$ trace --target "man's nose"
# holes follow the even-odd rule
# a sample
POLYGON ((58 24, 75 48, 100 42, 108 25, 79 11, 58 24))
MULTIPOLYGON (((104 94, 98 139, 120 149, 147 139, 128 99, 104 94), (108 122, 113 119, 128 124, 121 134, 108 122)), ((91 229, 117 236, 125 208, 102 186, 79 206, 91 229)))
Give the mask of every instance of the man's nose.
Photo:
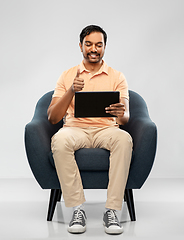
POLYGON ((94 43, 92 46, 91 52, 92 51, 93 52, 97 52, 97 49, 94 43))

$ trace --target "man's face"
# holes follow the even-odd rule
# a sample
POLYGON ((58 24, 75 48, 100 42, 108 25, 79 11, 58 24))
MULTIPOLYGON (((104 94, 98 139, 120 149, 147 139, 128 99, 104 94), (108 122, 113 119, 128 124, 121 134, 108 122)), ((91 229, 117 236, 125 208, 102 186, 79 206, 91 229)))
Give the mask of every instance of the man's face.
POLYGON ((92 32, 91 34, 87 35, 84 39, 82 44, 80 43, 79 45, 83 54, 84 60, 85 60, 90 63, 97 63, 101 62, 102 59, 104 55, 105 50, 105 46, 103 34, 100 32, 92 32))

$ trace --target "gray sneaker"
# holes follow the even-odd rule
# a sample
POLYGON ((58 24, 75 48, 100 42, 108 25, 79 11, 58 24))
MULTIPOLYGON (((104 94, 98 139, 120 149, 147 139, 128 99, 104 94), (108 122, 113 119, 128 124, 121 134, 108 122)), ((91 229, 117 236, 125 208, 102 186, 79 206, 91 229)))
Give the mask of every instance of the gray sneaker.
POLYGON ((104 213, 103 221, 105 229, 105 232, 108 234, 121 234, 123 231, 123 227, 121 226, 116 214, 116 211, 114 210, 109 210, 104 213))
POLYGON ((67 227, 68 232, 73 233, 82 233, 86 231, 86 218, 87 220, 85 212, 79 208, 73 212, 72 220, 70 222, 68 228, 67 227))

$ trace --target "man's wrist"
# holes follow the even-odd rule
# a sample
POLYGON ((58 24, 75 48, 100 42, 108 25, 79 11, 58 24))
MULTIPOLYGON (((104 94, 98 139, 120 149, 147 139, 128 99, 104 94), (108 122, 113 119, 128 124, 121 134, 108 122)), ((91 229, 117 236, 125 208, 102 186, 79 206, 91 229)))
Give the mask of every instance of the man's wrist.
POLYGON ((75 94, 74 85, 72 84, 70 88, 71 92, 74 94, 75 94))

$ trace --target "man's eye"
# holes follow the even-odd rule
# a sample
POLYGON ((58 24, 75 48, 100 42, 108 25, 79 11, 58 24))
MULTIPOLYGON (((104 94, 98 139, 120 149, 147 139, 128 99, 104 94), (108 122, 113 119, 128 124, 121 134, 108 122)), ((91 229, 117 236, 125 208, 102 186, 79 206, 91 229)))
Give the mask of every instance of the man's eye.
POLYGON ((85 45, 89 47, 90 46, 92 45, 89 43, 85 43, 85 45))

